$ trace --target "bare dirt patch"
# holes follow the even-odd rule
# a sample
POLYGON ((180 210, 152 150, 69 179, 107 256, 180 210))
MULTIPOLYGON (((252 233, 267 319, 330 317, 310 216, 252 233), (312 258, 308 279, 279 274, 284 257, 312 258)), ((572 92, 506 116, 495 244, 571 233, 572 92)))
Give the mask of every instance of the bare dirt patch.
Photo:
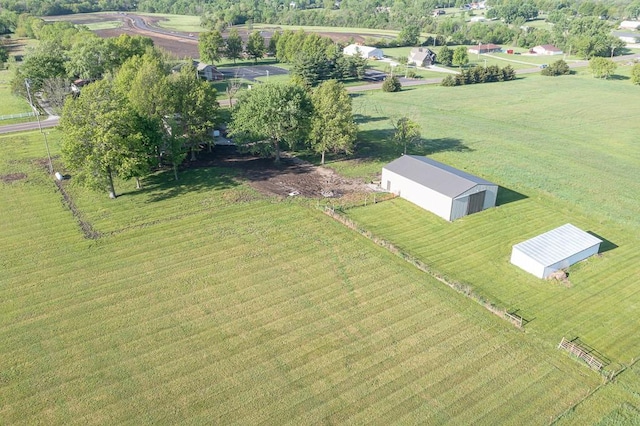
POLYGON ((4 182, 5 183, 12 183, 21 180, 26 179, 27 175, 24 173, 10 173, 12 174, 0 175, 0 181, 4 182))
POLYGON ((299 196, 310 198, 340 198, 351 194, 372 192, 370 188, 363 182, 359 180, 346 178, 327 168, 317 166, 293 157, 284 157, 279 165, 272 159, 261 158, 250 154, 241 154, 233 147, 218 146, 212 154, 201 152, 199 161, 189 162, 188 167, 201 167, 212 166, 229 167, 239 170, 241 177, 247 180, 252 187, 264 194, 282 197, 299 196))

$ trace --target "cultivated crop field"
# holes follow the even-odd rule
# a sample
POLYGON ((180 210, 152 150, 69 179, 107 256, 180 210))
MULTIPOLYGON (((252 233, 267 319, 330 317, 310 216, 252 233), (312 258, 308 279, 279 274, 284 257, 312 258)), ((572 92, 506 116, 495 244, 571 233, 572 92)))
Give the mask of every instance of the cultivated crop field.
MULTIPOLYGON (((147 179, 141 192, 119 181, 120 197, 115 201, 73 186, 73 177, 63 185, 73 204, 74 215, 45 171, 40 133, 0 136, 0 390, 0 424, 174 424, 178 423, 239 424, 377 423, 470 424, 546 424, 560 416, 598 387, 601 379, 529 332, 523 333, 302 202, 259 195, 229 170, 212 168, 185 170, 177 183, 162 175, 147 179), (88 224, 95 233, 85 239, 88 224)), ((49 135, 55 156, 59 134, 49 135)), ((609 399, 604 398, 600 408, 609 413, 609 399)))

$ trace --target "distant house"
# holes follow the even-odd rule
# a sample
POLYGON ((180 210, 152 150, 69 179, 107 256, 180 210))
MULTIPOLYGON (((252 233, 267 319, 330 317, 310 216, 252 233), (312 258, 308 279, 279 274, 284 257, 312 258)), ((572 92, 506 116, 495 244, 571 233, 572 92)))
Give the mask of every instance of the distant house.
POLYGON ((442 9, 437 9, 433 11, 432 14, 433 17, 437 17, 446 14, 446 11, 442 9))
POLYGON ((428 48, 424 47, 417 48, 413 48, 410 52, 408 59, 408 63, 420 67, 426 67, 434 64, 436 60, 436 54, 428 48))
POLYGON ((75 95, 79 95, 81 91, 81 88, 90 83, 92 81, 85 79, 80 79, 80 78, 75 80, 71 83, 70 88, 71 92, 75 95))
POLYGON ((468 48, 468 52, 474 54, 481 54, 497 52, 501 52, 502 48, 500 46, 493 44, 482 44, 468 48))
POLYGON ((546 45, 539 45, 532 48, 532 52, 541 55, 560 55, 564 52, 553 45, 548 44, 546 45))
POLYGON ((602 240, 570 224, 566 224, 557 228, 515 245, 512 247, 511 263, 532 274, 539 278, 546 278, 557 270, 564 269, 577 262, 598 253, 602 240))
POLYGON ((640 43, 640 33, 626 32, 614 32, 613 35, 622 41, 626 43, 633 44, 640 43))
POLYGON ((633 30, 640 29, 640 21, 622 21, 619 26, 620 29, 624 29, 633 30))
POLYGON ((381 184, 383 188, 447 220, 452 221, 464 216, 495 206, 498 189, 498 185, 436 161, 422 156, 404 155, 383 167, 382 171, 381 184))
POLYGON ((470 22, 474 23, 479 22, 484 22, 488 20, 483 16, 474 16, 470 18, 470 22))
POLYGON ((383 52, 381 49, 373 47, 355 44, 351 44, 344 48, 343 51, 344 55, 353 56, 357 56, 359 55, 367 59, 381 59, 384 57, 383 52))
POLYGON ((221 80, 224 78, 223 74, 219 71, 217 69, 214 65, 206 64, 207 63, 197 62, 196 69, 199 77, 208 81, 212 81, 221 80))

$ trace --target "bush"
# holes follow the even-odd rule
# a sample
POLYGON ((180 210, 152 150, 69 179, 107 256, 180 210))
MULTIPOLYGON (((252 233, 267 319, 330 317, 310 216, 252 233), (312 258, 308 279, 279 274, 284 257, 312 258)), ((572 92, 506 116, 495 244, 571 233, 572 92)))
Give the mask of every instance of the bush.
POLYGON ((452 75, 448 75, 442 80, 441 84, 442 86, 449 87, 456 86, 456 78, 452 75))
POLYGON ((635 64, 632 68, 631 73, 631 82, 636 85, 640 85, 640 62, 639 64, 635 64))
POLYGON ((563 60, 558 60, 542 70, 541 74, 545 76, 553 76, 566 75, 570 74, 570 69, 567 63, 563 60))
POLYGON ((385 92, 396 92, 400 91, 402 86, 399 80, 396 76, 388 76, 384 81, 383 85, 382 86, 382 90, 385 92))

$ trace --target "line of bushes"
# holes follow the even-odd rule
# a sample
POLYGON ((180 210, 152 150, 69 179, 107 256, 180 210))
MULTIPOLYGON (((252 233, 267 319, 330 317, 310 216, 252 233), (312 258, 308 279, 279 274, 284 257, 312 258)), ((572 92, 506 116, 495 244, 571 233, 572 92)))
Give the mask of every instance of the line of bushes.
POLYGON ((442 80, 442 86, 457 86, 469 84, 482 83, 498 82, 514 80, 516 77, 515 71, 509 64, 503 68, 494 65, 486 67, 477 66, 461 71, 461 73, 454 75, 449 75, 442 80))

